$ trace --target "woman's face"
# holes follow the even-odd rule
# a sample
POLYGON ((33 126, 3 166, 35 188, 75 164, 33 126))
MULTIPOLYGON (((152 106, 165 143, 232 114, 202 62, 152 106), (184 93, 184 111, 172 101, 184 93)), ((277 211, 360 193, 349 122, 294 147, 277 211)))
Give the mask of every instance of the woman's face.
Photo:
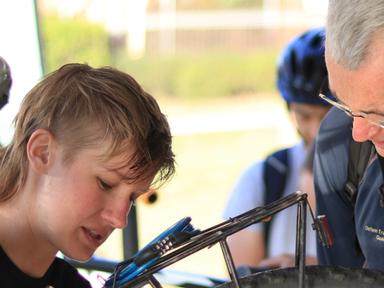
POLYGON ((129 168, 111 170, 121 164, 121 157, 115 157, 103 162, 101 156, 105 152, 102 148, 84 150, 78 153, 73 161, 68 164, 63 162, 63 151, 58 148, 54 161, 45 174, 41 175, 38 183, 38 187, 30 206, 31 225, 34 233, 54 249, 60 251, 68 257, 78 260, 86 260, 90 258, 96 249, 105 241, 115 228, 124 228, 127 224, 127 216, 133 202, 137 197, 148 190, 153 178, 130 184, 124 181, 123 176, 128 174, 129 168))

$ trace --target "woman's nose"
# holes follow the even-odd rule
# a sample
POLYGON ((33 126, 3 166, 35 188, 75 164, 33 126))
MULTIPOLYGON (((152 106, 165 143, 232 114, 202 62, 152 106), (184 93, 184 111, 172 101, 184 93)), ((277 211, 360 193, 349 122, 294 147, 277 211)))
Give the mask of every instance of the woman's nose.
POLYGON ((353 120, 353 124, 352 135, 354 140, 358 142, 363 142, 369 140, 370 140, 379 132, 381 128, 378 126, 371 123, 365 119, 364 118, 354 117, 353 120))
POLYGON ((105 221, 114 228, 121 229, 122 229, 127 226, 128 222, 128 215, 130 210, 132 206, 132 202, 130 201, 120 201, 116 200, 105 208, 102 216, 105 221))

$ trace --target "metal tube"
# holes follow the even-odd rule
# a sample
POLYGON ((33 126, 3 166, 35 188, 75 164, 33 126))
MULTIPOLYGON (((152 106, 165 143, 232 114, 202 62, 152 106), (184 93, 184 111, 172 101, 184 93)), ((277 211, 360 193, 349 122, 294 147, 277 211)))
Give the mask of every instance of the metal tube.
POLYGON ((229 247, 226 241, 226 239, 220 241, 220 244, 223 254, 226 264, 232 283, 234 284, 236 288, 241 288, 235 266, 234 267, 233 259, 231 255, 229 247))
POLYGON ((306 201, 307 195, 302 192, 298 191, 295 193, 291 194, 265 206, 256 208, 223 222, 208 229, 202 231, 197 235, 193 237, 184 244, 177 248, 172 252, 161 257, 154 265, 150 267, 140 275, 124 284, 122 288, 134 287, 134 285, 140 283, 150 275, 206 247, 210 247, 219 242, 224 240, 229 236, 255 223, 259 222, 268 217, 271 216, 284 209, 299 203, 301 201, 306 201))
POLYGON ((158 281, 152 274, 148 279, 148 283, 152 286, 150 287, 157 288, 162 288, 161 284, 158 281))
POLYGON ((304 279, 305 275, 304 271, 305 267, 306 247, 306 217, 307 215, 306 211, 307 203, 306 199, 299 201, 297 209, 297 218, 296 241, 296 251, 295 264, 298 269, 298 278, 299 288, 304 288, 305 286, 304 279))
POLYGON ((124 259, 128 259, 135 255, 135 254, 138 250, 139 245, 138 244, 139 240, 138 239, 138 234, 137 213, 137 207, 133 206, 130 211, 128 216, 128 220, 129 224, 126 228, 123 229, 123 251, 124 259))

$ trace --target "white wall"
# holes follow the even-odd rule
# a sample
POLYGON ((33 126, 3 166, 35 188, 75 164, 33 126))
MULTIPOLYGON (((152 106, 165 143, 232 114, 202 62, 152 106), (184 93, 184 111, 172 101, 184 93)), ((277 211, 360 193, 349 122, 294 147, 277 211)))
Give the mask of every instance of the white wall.
POLYGON ((10 101, 0 112, 0 143, 6 144, 11 138, 13 130, 11 127, 12 121, 17 112, 21 101, 25 94, 35 85, 42 75, 42 70, 35 13, 34 0, 16 0, 12 1, 6 0, 0 0, 0 9, 1 13, 0 22, 0 54, 10 65, 13 82, 10 95, 10 101))

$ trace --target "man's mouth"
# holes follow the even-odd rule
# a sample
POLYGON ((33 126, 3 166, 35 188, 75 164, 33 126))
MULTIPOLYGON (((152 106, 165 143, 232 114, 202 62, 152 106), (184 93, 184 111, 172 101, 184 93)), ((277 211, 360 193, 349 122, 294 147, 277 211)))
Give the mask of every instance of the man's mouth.
POLYGON ((372 139, 372 144, 373 142, 374 146, 379 148, 384 149, 384 141, 373 141, 372 139))

